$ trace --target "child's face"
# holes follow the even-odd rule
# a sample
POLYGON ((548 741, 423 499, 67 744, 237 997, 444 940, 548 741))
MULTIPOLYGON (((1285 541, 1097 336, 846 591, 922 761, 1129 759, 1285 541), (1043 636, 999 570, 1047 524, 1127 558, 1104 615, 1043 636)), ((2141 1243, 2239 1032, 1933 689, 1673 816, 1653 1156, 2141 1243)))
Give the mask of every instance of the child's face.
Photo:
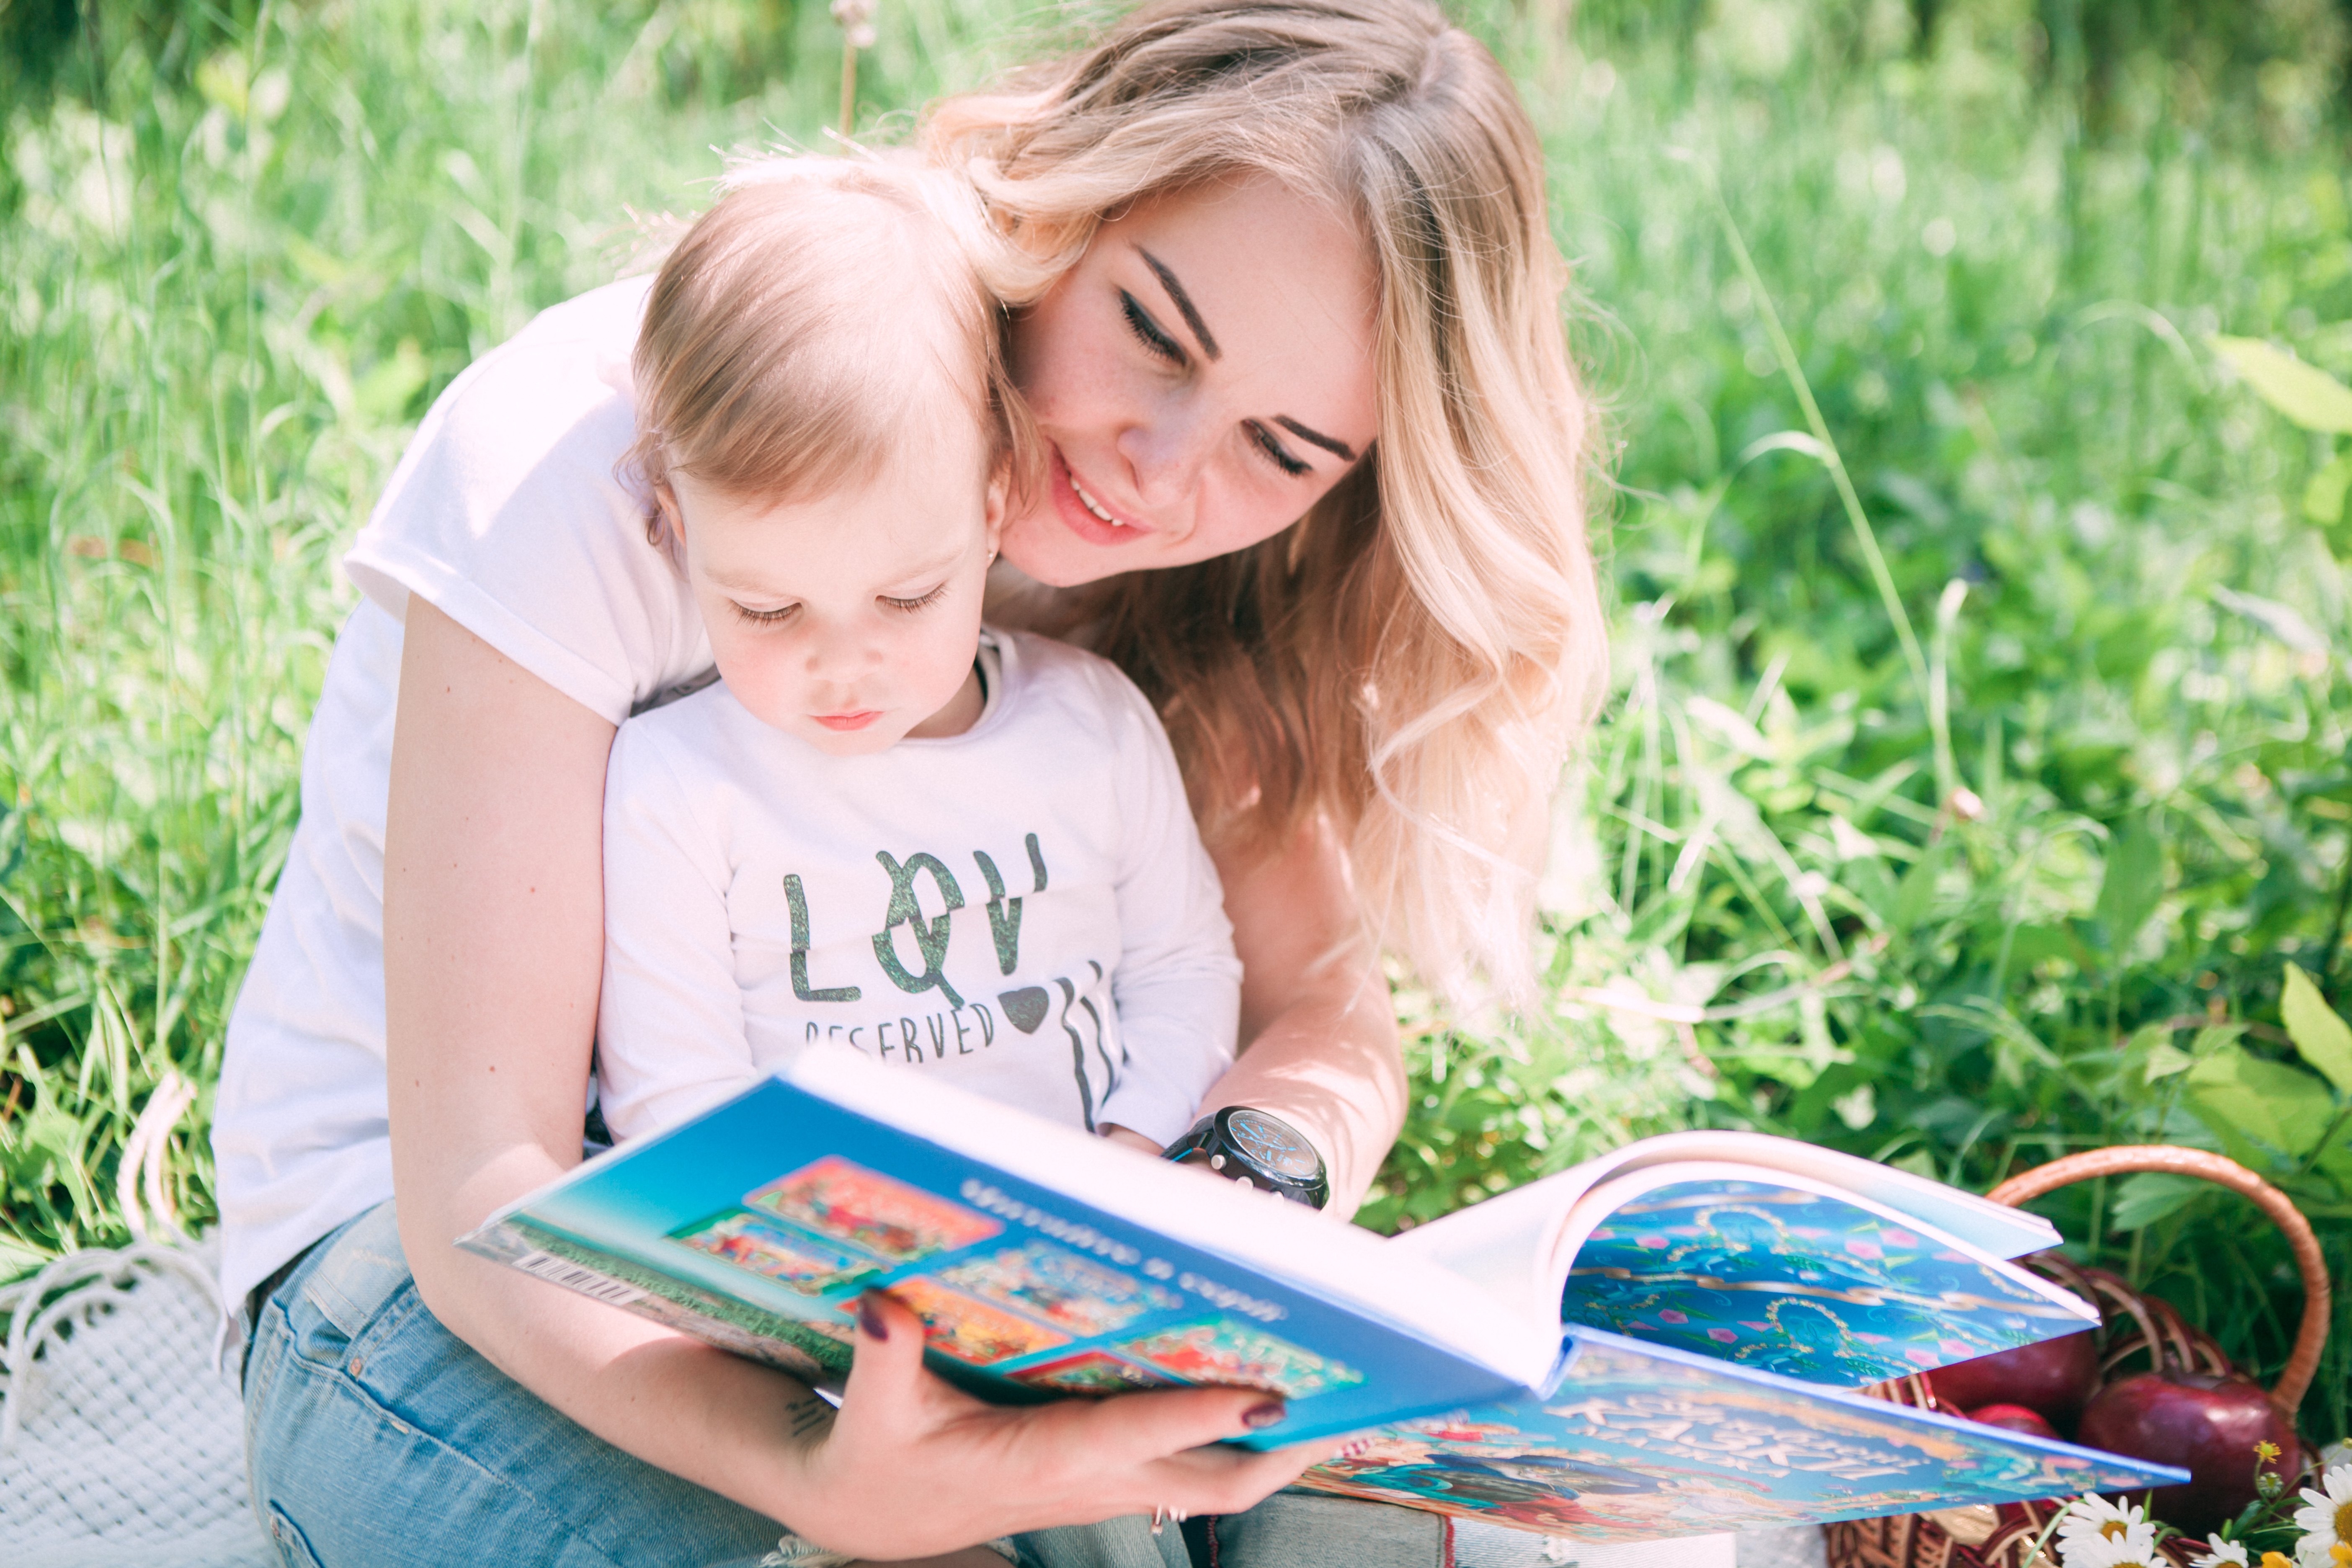
POLYGON ((683 542, 688 575, 708 629, 716 666, 736 699, 762 721, 836 756, 876 752, 905 738, 961 733, 979 716, 982 694, 973 669, 986 569, 994 552, 1005 500, 1002 482, 983 482, 976 437, 940 459, 911 459, 870 484, 814 500, 775 503, 731 498, 677 475, 663 505, 683 542))

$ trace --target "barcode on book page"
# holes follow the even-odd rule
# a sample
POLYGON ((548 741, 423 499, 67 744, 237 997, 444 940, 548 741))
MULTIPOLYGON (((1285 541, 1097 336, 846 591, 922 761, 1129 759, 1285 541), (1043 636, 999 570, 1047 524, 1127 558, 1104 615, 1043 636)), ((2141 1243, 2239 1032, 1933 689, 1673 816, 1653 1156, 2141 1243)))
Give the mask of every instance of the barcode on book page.
POLYGON ((645 1292, 597 1271, 536 1248, 514 1258, 514 1266, 541 1279, 617 1306, 626 1306, 644 1298, 645 1292))

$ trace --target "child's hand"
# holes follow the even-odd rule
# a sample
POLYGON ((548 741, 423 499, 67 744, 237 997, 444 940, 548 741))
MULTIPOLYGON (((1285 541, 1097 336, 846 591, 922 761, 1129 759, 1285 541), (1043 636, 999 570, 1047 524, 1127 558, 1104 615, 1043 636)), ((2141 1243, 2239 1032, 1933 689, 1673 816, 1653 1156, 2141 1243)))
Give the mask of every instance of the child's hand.
POLYGON ((877 1291, 861 1300, 855 1359, 841 1407, 829 1423, 813 1424, 776 1511, 799 1533, 836 1549, 889 1562, 1017 1532, 1169 1509, 1194 1515, 1244 1511, 1336 1448, 1327 1443, 1263 1454, 1210 1445, 1274 1424, 1284 1413, 1280 1400, 1261 1391, 1223 1389, 1174 1390, 1021 1407, 990 1406, 933 1376, 922 1366, 923 1323, 913 1313, 877 1291))

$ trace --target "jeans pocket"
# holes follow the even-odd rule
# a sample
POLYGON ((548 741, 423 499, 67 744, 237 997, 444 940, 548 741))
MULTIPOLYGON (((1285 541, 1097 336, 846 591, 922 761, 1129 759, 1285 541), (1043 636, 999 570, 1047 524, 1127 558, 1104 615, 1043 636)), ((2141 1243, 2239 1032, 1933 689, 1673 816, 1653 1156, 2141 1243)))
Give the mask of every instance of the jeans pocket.
POLYGON ((404 1291, 413 1295, 413 1278, 400 1246, 394 1204, 386 1202, 367 1212, 326 1242, 277 1292, 272 1302, 284 1301, 296 1352, 316 1365, 340 1366, 352 1344, 404 1291))
POLYGON ((319 1561, 303 1533, 280 1506, 272 1505, 268 1510, 267 1524, 270 1539, 286 1568, 321 1568, 319 1561))

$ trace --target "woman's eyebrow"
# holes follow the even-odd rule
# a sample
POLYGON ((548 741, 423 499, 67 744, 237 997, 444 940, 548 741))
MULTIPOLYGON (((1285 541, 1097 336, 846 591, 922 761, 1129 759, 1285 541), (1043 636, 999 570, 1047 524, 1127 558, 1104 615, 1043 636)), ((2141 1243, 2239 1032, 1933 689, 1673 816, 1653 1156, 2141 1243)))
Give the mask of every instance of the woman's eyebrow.
POLYGON ((1207 357, 1213 361, 1221 357, 1222 352, 1192 301, 1172 271, 1163 263, 1139 246, 1137 251, 1160 281, 1207 357))
POLYGON ((1358 454, 1345 443, 1315 431, 1287 416, 1276 416, 1275 423, 1303 439, 1326 449, 1349 461, 1353 461, 1358 454))

